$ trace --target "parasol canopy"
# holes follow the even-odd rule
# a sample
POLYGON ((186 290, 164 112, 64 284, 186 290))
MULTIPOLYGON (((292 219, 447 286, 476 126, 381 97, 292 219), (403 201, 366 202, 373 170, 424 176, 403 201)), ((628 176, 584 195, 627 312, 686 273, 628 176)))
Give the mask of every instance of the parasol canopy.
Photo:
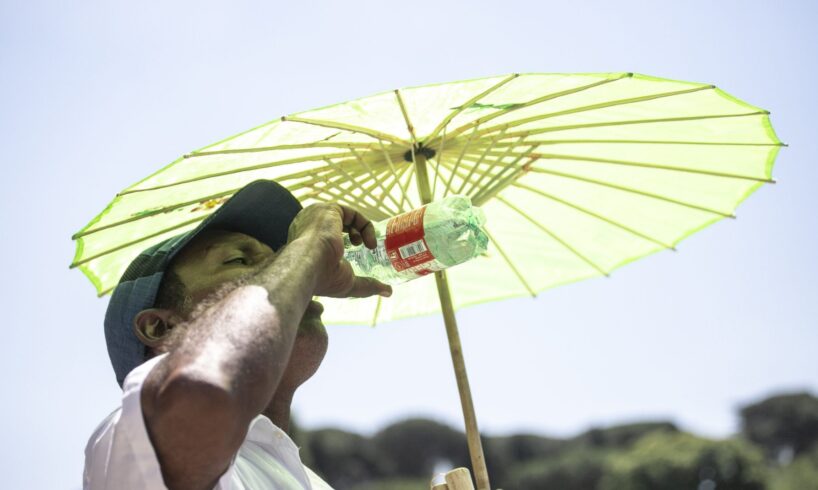
MULTIPOLYGON (((193 227, 246 183, 258 179, 273 179, 289 188, 304 205, 319 201, 340 201, 362 210, 377 221, 422 205, 413 158, 425 157, 433 200, 454 193, 468 194, 485 212, 492 245, 486 255, 448 271, 455 308, 496 299, 537 294, 544 289, 586 278, 607 275, 619 266, 658 251, 671 249, 690 234, 732 214, 740 202, 770 178, 774 160, 781 144, 773 131, 766 111, 741 101, 708 84, 682 82, 628 73, 531 74, 503 76, 403 89, 283 117, 185 155, 154 174, 120 192, 105 210, 74 236, 78 249, 73 263, 89 277, 101 296, 112 290, 130 260, 148 246, 193 227)), ((392 299, 324 300, 327 323, 375 323, 440 311, 433 278, 429 276, 396 287, 392 299)))

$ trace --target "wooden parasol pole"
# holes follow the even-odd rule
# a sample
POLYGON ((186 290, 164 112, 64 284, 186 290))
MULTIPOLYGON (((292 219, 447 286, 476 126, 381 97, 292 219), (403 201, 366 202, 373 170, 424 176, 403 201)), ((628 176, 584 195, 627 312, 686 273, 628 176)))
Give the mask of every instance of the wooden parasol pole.
MULTIPOLYGON (((481 442, 465 364, 450 291, 445 271, 437 271, 435 275, 444 320, 464 418, 469 451, 478 490, 490 490, 489 478, 481 442)), ((430 203, 432 198, 426 164, 426 156, 423 151, 414 151, 414 162, 416 169, 417 182, 421 199, 424 205, 430 203)))

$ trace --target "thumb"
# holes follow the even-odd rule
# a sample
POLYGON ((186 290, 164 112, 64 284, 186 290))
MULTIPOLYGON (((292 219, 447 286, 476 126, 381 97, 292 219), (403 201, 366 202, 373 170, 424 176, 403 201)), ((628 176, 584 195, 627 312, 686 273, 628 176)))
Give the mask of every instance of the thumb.
POLYGON ((369 297, 375 295, 380 295, 386 297, 392 296, 392 287, 373 278, 366 277, 354 276, 352 286, 345 296, 350 297, 369 297))

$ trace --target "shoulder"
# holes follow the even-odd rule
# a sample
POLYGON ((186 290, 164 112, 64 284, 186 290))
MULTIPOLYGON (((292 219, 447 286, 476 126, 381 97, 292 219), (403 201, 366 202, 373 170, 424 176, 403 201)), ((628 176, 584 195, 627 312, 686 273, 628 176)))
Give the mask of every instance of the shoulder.
POLYGON ((116 488, 126 489, 133 488, 165 488, 156 456, 146 430, 141 409, 140 398, 141 387, 147 375, 160 359, 154 358, 134 369, 128 376, 123 385, 122 405, 107 416, 96 428, 89 439, 85 450, 84 489, 94 489, 115 488, 108 483, 116 481, 116 488))

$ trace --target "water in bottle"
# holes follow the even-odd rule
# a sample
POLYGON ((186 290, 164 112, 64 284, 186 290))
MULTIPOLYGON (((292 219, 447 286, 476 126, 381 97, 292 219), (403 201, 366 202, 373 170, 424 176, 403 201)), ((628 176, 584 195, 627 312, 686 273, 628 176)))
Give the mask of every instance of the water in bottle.
POLYGON ((350 242, 349 237, 345 235, 345 259, 349 261, 357 275, 373 277, 386 284, 397 284, 460 264, 486 252, 488 243, 488 235, 481 229, 486 220, 483 210, 472 205, 469 197, 464 195, 451 195, 414 210, 383 221, 373 223, 377 242, 377 249, 371 250, 362 245, 356 246, 350 242))

